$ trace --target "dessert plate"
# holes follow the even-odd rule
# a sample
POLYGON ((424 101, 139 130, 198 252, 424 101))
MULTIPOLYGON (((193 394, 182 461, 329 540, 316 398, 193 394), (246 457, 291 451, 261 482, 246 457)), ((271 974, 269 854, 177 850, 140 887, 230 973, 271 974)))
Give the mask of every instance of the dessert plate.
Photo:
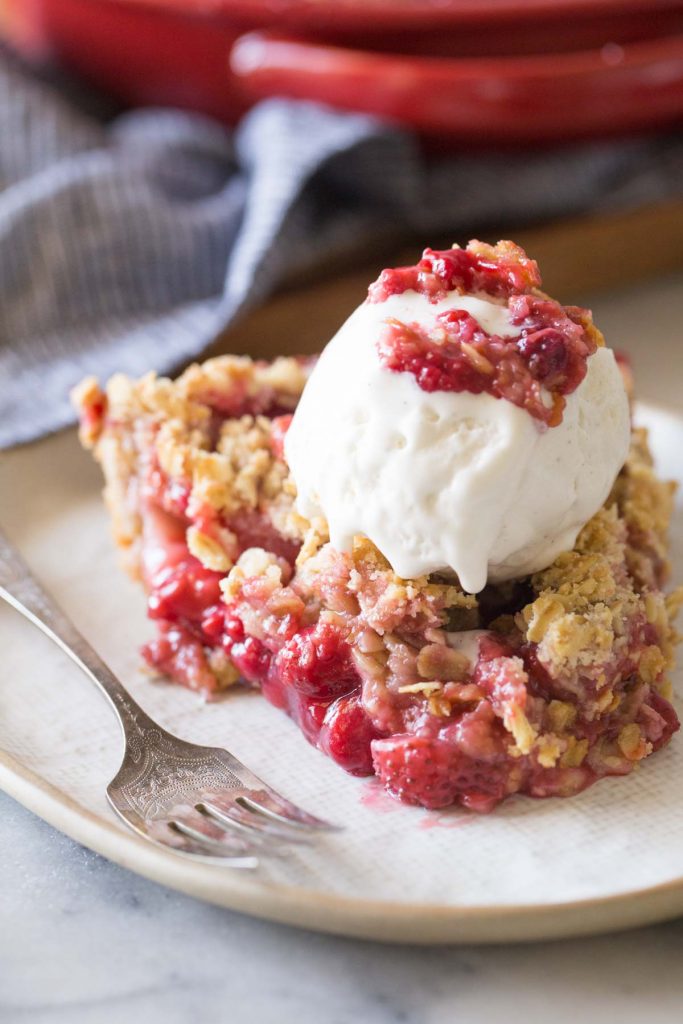
MULTIPOLYGON (((457 810, 430 812, 397 804, 369 781, 350 777, 305 742, 296 727, 254 692, 241 691, 206 706, 191 692, 150 680, 141 671, 136 648, 149 635, 142 594, 119 573, 100 496, 100 476, 71 432, 0 456, 0 519, 35 570, 145 708, 166 727, 192 741, 226 746, 272 785, 314 813, 345 826, 344 831, 265 863, 252 875, 190 861, 156 848, 119 826, 107 806, 104 787, 119 765, 122 744, 107 705, 67 659, 8 608, 0 608, 0 637, 4 670, 0 679, 0 787, 56 827, 105 856, 149 878, 211 902, 265 918, 346 935, 405 942, 500 942, 587 934, 665 919, 683 912, 683 738, 679 737, 629 778, 605 780, 570 801, 514 799, 487 818, 457 810)), ((640 409, 638 418, 649 425, 660 471, 683 481, 683 416, 650 407, 640 409)), ((672 532, 676 575, 683 579, 683 508, 679 499, 672 532)))

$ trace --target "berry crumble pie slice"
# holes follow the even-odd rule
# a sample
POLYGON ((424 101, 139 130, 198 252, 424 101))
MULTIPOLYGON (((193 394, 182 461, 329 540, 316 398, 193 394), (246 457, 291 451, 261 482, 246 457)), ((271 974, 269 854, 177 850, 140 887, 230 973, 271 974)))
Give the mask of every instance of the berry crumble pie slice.
MULTIPOLYGON (((408 802, 434 808, 456 803, 484 812, 512 794, 571 796, 606 775, 627 775, 648 755, 665 745, 679 726, 666 673, 672 667, 676 635, 672 623, 683 594, 666 595, 666 537, 674 486, 656 479, 643 430, 633 429, 628 453, 594 433, 587 401, 600 402, 613 386, 613 360, 588 312, 560 305, 542 294, 536 265, 511 243, 427 253, 415 267, 385 272, 372 287, 363 315, 372 321, 364 351, 370 382, 380 380, 381 390, 362 392, 366 380, 354 367, 358 404, 345 405, 341 398, 340 428, 334 436, 320 423, 322 466, 316 469, 317 440, 301 428, 325 405, 314 401, 314 382, 321 367, 335 365, 329 353, 315 360, 280 358, 271 363, 222 356, 190 368, 174 382, 151 374, 136 382, 117 375, 103 392, 92 379, 77 391, 82 436, 106 474, 105 496, 129 570, 145 584, 157 636, 144 648, 144 658, 158 672, 209 697, 241 681, 259 687, 270 702, 286 711, 312 742, 345 769, 358 776, 376 773, 389 791, 408 802), (400 440, 384 461, 412 453, 414 472, 406 485, 417 495, 413 506, 402 489, 408 463, 397 462, 396 482, 379 466, 385 497, 396 500, 394 522, 362 473, 376 472, 368 447, 391 444, 372 415, 363 420, 362 401, 386 408, 392 431, 398 423, 393 383, 412 397, 400 440), (502 444, 503 462, 526 452, 524 466, 501 488, 495 462, 474 477, 470 463, 449 462, 453 433, 446 414, 457 402, 470 431, 483 439, 470 461, 502 444), (534 507, 523 505, 541 464, 550 473, 560 457, 575 507, 559 494, 532 493, 534 507), (457 525, 462 497, 481 505, 473 529, 449 545, 438 530, 439 516, 457 525), (355 434, 346 459, 339 439, 351 421, 355 434), (436 409, 448 429, 437 437, 432 418, 436 409), (600 399, 591 399, 590 380, 600 373, 600 399), (585 468, 585 442, 596 452, 592 467, 585 468), (461 491, 449 491, 450 480, 465 478, 461 491), (441 508, 439 485, 454 502, 441 508), (492 519, 491 501, 502 509, 500 521, 492 519), (547 507, 564 501, 547 523, 547 507)), ((621 412, 601 408, 602 431, 619 430, 621 412)), ((458 452, 467 448, 470 434, 461 433, 458 452)))

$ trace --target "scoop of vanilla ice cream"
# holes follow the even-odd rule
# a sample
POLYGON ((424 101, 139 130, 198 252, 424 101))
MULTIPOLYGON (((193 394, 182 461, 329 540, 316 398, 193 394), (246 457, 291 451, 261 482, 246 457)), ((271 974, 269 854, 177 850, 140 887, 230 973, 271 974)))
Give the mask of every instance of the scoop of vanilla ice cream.
POLYGON ((548 566, 563 551, 571 549, 581 528, 603 504, 626 457, 630 435, 628 400, 612 350, 600 348, 589 358, 587 376, 567 400, 561 424, 547 429, 525 410, 487 394, 422 391, 411 373, 390 371, 381 364, 375 345, 387 316, 406 322, 433 321, 435 314, 454 308, 467 310, 487 332, 510 337, 520 333, 510 322, 506 303, 453 292, 437 304, 410 290, 379 303, 364 302, 349 318, 323 352, 307 384, 285 440, 285 452, 297 489, 297 509, 308 518, 321 515, 328 520, 331 543, 340 550, 350 550, 354 535, 364 535, 376 545, 400 577, 411 578, 437 571, 453 571, 466 591, 476 594, 489 581, 496 582, 522 576, 548 566))

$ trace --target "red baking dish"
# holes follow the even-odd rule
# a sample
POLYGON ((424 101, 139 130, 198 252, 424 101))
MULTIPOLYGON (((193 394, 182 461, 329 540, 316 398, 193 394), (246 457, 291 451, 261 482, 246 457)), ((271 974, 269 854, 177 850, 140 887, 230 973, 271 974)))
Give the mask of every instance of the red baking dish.
POLYGON ((314 95, 324 102, 344 108, 369 112, 410 124, 425 135, 460 142, 545 143, 627 133, 676 124, 683 118, 683 35, 622 46, 611 44, 598 51, 534 56, 450 59, 373 53, 288 40, 261 32, 239 38, 233 50, 232 67, 254 97, 281 94, 297 98, 314 95))
POLYGON ((169 104, 199 110, 231 123, 259 96, 282 93, 391 116, 446 141, 539 142, 656 128, 678 121, 683 114, 683 0, 371 0, 0 0, 3 29, 21 50, 36 58, 53 57, 124 101, 136 104, 169 104))

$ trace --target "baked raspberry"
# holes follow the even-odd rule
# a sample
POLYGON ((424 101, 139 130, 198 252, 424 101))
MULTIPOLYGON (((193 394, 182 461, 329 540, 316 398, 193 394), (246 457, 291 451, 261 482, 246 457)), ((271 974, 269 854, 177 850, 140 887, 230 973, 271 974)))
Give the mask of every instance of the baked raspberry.
POLYGON ((324 623, 319 623, 314 627, 308 627, 297 634, 282 647, 276 658, 276 669, 284 685, 293 687, 304 695, 321 700, 332 700, 359 685, 359 679, 351 660, 349 647, 337 629, 324 623))
POLYGON ((209 608, 217 605, 221 599, 219 582, 221 578, 220 574, 204 568, 199 561, 188 555, 187 559, 174 567, 164 570, 156 577, 154 587, 149 598, 149 614, 151 618, 190 623, 199 623, 209 608))
POLYGON ((215 644, 220 642, 225 631, 226 621, 226 610, 224 606, 220 605, 208 607, 201 620, 201 629, 204 636, 210 643, 215 644))
POLYGON ((272 655, 262 642, 252 636, 246 636, 242 642, 230 643, 228 649, 231 660, 244 679, 256 685, 261 685, 269 673, 272 655))
POLYGON ((288 699, 287 709, 292 718, 296 721, 309 743, 315 746, 319 745, 319 739, 328 706, 326 702, 321 702, 309 699, 305 695, 293 693, 290 689, 287 695, 288 699))
POLYGON ((319 747, 349 773, 360 776, 373 774, 373 763, 371 745, 378 735, 363 707, 359 694, 352 694, 338 698, 327 710, 320 734, 319 747))
POLYGON ((243 641, 245 637, 245 631, 242 621, 236 615, 226 612, 224 620, 224 631, 226 640, 234 643, 243 641))

